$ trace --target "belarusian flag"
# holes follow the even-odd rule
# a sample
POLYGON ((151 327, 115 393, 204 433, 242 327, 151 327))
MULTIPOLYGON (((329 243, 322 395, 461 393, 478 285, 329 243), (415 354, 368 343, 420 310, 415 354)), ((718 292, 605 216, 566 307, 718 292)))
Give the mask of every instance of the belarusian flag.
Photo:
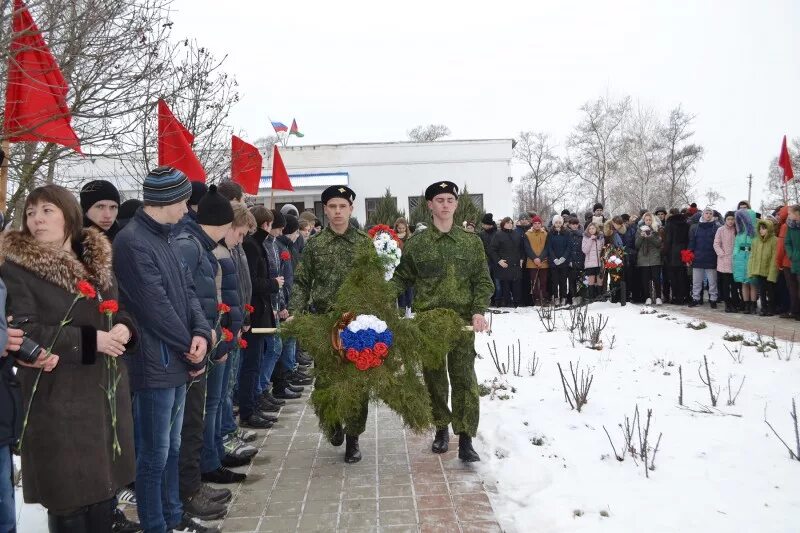
POLYGON ((289 130, 289 135, 294 135, 300 138, 304 137, 303 133, 299 132, 297 124, 295 119, 293 119, 293 120, 290 131, 289 130))

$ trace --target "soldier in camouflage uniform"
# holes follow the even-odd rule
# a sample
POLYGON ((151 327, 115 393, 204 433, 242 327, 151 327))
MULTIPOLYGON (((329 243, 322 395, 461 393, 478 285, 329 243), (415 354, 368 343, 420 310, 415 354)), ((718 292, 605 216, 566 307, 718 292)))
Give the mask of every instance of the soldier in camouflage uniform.
MULTIPOLYGON (((295 274, 289 309, 290 313, 325 313, 331 310, 339 289, 350 270, 357 248, 366 244, 374 251, 369 235, 351 226, 350 221, 355 193, 347 186, 332 186, 323 191, 322 200, 329 225, 307 242, 295 274)), ((352 463, 360 461, 361 455, 358 443, 359 435, 364 432, 368 413, 368 398, 364 397, 360 414, 350 420, 322 420, 322 425, 331 437, 330 442, 335 446, 341 445, 346 437, 345 462, 352 463)), ((316 388, 325 387, 324 375, 317 379, 316 388)))
POLYGON ((405 242, 400 263, 392 280, 399 294, 408 287, 414 286, 413 308, 417 311, 445 308, 454 310, 467 322, 472 324, 474 331, 464 333, 448 356, 446 365, 436 369, 425 369, 424 378, 432 401, 433 417, 437 430, 432 446, 433 453, 445 453, 449 448, 449 426, 452 422, 454 432, 459 435, 459 459, 468 462, 479 461, 480 457, 472 447, 471 439, 476 435, 479 418, 479 396, 477 379, 474 368, 474 333, 488 330, 488 325, 483 315, 494 291, 483 246, 479 237, 453 224, 453 216, 458 204, 458 188, 453 182, 441 181, 428 187, 425 196, 433 215, 433 224, 430 228, 415 234, 405 242), (452 414, 448 406, 448 373, 452 391, 452 414))

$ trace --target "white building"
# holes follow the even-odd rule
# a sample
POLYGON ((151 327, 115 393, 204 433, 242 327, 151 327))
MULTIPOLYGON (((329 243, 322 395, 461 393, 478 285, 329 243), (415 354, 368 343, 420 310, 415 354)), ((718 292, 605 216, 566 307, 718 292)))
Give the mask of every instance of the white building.
MULTIPOLYGON (((291 146, 279 148, 295 191, 274 190, 274 202, 277 209, 289 202, 301 210, 313 210, 319 219, 323 219, 321 192, 330 185, 347 185, 357 193, 354 215, 363 224, 377 200, 389 189, 396 199, 398 208, 409 215, 429 184, 442 180, 454 181, 461 189, 466 185, 475 202, 486 211, 494 214, 496 219, 513 215, 512 145, 512 139, 487 140, 444 140, 428 143, 397 142, 291 146)), ((69 175, 79 176, 82 182, 94 179, 105 179, 116 183, 124 199, 141 198, 141 184, 118 163, 110 159, 96 160, 69 169, 69 175)), ((265 156, 257 202, 270 206, 272 159, 265 156)))
MULTIPOLYGON (((512 214, 513 197, 511 171, 512 139, 490 140, 446 140, 427 143, 400 142, 294 146, 279 148, 295 191, 274 190, 274 203, 278 207, 290 202, 300 210, 314 210, 318 218, 322 218, 321 192, 330 185, 347 185, 357 193, 354 216, 363 223, 379 198, 389 189, 396 199, 398 208, 410 214, 427 186, 439 180, 451 180, 461 188, 466 185, 469 193, 480 207, 498 217, 512 214)), ((257 202, 269 205, 271 198, 271 160, 264 159, 264 175, 261 181, 257 202)))

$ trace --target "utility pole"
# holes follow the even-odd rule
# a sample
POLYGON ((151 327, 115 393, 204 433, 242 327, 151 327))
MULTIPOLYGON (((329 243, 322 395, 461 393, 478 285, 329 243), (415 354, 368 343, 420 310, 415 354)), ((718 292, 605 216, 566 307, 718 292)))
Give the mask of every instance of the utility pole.
POLYGON ((753 178, 752 174, 748 174, 748 204, 751 204, 751 198, 752 184, 753 178))

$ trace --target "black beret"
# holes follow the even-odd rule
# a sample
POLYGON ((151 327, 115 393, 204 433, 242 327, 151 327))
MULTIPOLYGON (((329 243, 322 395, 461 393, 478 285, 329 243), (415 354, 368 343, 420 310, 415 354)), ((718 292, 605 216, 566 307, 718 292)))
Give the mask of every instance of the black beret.
POLYGON ((455 183, 448 181, 441 181, 433 184, 428 187, 425 192, 425 198, 430 201, 436 196, 440 194, 447 193, 451 194, 457 198, 458 198, 459 188, 455 183))
POLYGON ((356 197, 355 191, 344 185, 335 185, 327 188, 322 192, 321 199, 324 206, 328 201, 334 198, 341 198, 347 200, 352 205, 356 197))

